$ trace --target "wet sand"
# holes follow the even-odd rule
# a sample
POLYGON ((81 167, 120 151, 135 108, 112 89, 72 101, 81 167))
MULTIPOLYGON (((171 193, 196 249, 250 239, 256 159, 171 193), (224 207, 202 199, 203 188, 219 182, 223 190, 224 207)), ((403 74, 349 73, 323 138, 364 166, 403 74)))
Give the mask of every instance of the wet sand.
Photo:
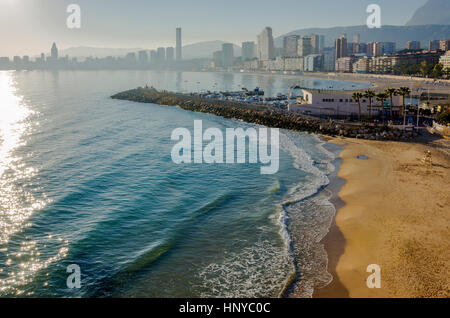
POLYGON ((340 154, 342 161, 335 186, 339 188, 337 197, 333 198, 337 211, 335 222, 323 241, 329 257, 328 269, 335 279, 326 287, 315 291, 314 297, 450 297, 450 244, 449 239, 450 235, 450 146, 449 141, 437 140, 430 136, 425 136, 414 142, 385 142, 335 138, 328 141, 345 147, 340 154), (365 271, 370 264, 378 264, 381 268, 381 289, 373 289, 367 288, 366 279, 371 274, 365 271), (426 150, 431 150, 433 165, 428 167, 420 162, 426 150), (358 154, 369 156, 368 160, 357 159, 358 154))

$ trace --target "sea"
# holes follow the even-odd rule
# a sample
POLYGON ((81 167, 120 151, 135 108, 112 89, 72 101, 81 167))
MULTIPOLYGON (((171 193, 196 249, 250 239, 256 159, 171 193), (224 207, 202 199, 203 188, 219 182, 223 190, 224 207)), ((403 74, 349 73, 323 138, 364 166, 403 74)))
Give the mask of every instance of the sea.
POLYGON ((256 125, 173 107, 114 100, 109 96, 121 91, 145 85, 177 92, 190 92, 204 90, 232 90, 260 88, 269 96, 288 92, 290 86, 343 89, 366 88, 367 84, 322 80, 299 76, 214 72, 137 71, 0 71, 0 297, 280 297, 294 293, 303 297, 311 297, 316 287, 328 284, 333 277, 326 271, 327 255, 320 241, 327 233, 335 213, 327 186, 334 171, 337 149, 327 144, 316 135, 280 130, 280 168, 276 174, 262 175, 258 164, 175 164, 170 157, 174 142, 170 134, 179 126, 193 130, 194 120, 202 120, 204 127, 227 128, 258 128, 256 125), (78 275, 80 286, 73 287, 74 273, 78 275))

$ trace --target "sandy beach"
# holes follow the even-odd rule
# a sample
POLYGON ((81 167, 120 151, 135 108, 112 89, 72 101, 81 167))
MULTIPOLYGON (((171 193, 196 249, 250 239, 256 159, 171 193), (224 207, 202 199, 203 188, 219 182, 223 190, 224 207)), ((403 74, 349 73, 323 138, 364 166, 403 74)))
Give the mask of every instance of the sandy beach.
POLYGON ((342 185, 334 202, 338 209, 335 221, 323 242, 329 255, 328 271, 334 276, 333 282, 325 288, 316 291, 314 297, 450 297, 450 244, 449 240, 450 228, 450 141, 426 135, 413 142, 385 142, 335 138, 327 141, 343 146, 344 150, 340 154, 342 161, 338 176, 342 185), (371 274, 365 271, 370 264, 378 264, 381 269, 381 289, 369 289, 366 284, 367 277, 371 274), (433 165, 428 167, 420 162, 427 150, 431 150, 433 165), (358 155, 365 155, 370 158, 366 160, 357 159, 358 155))

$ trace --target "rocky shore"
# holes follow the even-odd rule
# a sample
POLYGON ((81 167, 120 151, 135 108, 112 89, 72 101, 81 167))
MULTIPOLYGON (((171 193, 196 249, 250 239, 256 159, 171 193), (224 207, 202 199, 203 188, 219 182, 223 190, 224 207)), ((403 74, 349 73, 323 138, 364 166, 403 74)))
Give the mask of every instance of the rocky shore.
POLYGON ((374 126, 345 123, 324 120, 296 113, 271 108, 266 105, 259 105, 227 101, 202 99, 196 96, 181 94, 165 91, 161 91, 151 88, 138 88, 115 94, 110 98, 145 103, 150 103, 169 106, 176 106, 186 110, 212 114, 226 118, 236 119, 269 127, 278 128, 322 134, 332 136, 342 136, 346 137, 373 140, 403 140, 412 139, 418 135, 414 132, 409 132, 384 126, 374 126))

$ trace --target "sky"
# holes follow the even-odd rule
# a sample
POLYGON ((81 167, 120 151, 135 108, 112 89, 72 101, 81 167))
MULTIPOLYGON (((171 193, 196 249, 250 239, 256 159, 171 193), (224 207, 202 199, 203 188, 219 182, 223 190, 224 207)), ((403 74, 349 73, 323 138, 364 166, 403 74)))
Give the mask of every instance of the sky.
POLYGON ((380 4, 382 24, 389 25, 404 25, 418 8, 424 4, 427 0, 245 0, 91 0, 0 0, 0 56, 27 55, 33 56, 43 52, 48 53, 54 40, 61 49, 77 46, 120 48, 140 48, 151 49, 161 46, 175 46, 175 27, 183 27, 183 45, 202 41, 221 40, 238 44, 244 41, 256 41, 256 36, 265 26, 271 26, 275 37, 294 30, 313 27, 325 27, 363 25, 367 18, 366 8, 370 4, 380 4), (68 4, 78 4, 81 9, 81 29, 67 29, 66 20, 69 15, 66 11, 68 4))

